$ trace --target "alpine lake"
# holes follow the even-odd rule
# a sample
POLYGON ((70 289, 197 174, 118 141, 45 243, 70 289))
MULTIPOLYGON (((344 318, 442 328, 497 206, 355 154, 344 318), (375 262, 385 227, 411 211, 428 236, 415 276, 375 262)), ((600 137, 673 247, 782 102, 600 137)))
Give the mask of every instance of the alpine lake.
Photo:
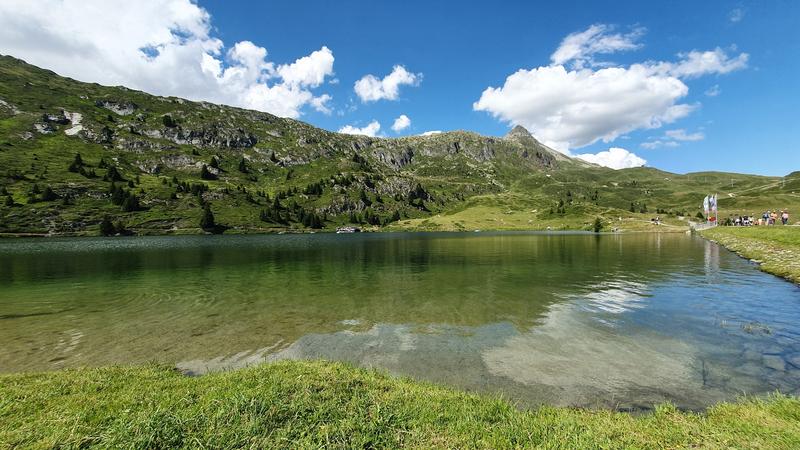
POLYGON ((171 365, 191 376, 283 359, 320 359, 339 360, 467 390, 502 395, 523 408, 544 404, 637 411, 668 400, 685 409, 701 409, 720 401, 776 392, 800 395, 800 287, 759 271, 754 264, 700 237, 682 234, 503 233, 392 233, 13 239, 0 240, 0 373, 154 362, 171 365))

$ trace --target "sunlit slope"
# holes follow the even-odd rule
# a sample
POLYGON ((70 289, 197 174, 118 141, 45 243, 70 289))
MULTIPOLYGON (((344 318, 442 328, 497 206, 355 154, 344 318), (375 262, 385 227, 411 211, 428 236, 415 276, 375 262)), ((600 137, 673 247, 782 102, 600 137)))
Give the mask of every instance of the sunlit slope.
POLYGON ((197 233, 206 207, 214 214, 218 231, 245 232, 328 229, 350 223, 365 228, 494 229, 587 228, 600 215, 608 226, 626 229, 646 227, 653 216, 695 215, 704 194, 719 191, 724 214, 735 209, 798 208, 798 174, 782 178, 716 173, 677 175, 648 168, 614 171, 565 156, 542 144, 519 126, 504 137, 488 137, 465 131, 390 139, 345 135, 325 131, 302 122, 255 111, 153 95, 124 88, 78 82, 9 57, 0 57, 0 233, 98 234, 102 218, 108 216, 121 229, 136 233, 197 233))

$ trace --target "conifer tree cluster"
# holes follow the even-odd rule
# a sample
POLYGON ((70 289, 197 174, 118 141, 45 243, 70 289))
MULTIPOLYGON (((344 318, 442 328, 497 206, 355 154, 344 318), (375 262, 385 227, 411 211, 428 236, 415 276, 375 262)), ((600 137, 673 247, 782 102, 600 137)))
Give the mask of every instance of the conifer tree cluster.
POLYGON ((76 153, 73 161, 68 167, 68 171, 79 174, 87 178, 96 178, 96 174, 94 169, 88 167, 84 161, 79 153, 76 153))
POLYGON ((260 212, 260 220, 265 222, 284 225, 293 221, 298 222, 309 228, 320 229, 324 227, 325 217, 319 215, 315 210, 308 210, 297 204, 294 200, 285 206, 281 202, 282 195, 286 194, 281 192, 277 194, 272 203, 260 212))
POLYGON ((132 212, 141 210, 140 200, 138 196, 132 191, 125 190, 124 188, 112 182, 109 191, 111 198, 111 202, 116 205, 121 206, 121 210, 125 212, 132 212))
POLYGON ((110 216, 105 215, 101 221, 99 225, 100 234, 104 236, 125 235, 130 233, 125 227, 122 221, 117 221, 116 223, 112 223, 110 216))

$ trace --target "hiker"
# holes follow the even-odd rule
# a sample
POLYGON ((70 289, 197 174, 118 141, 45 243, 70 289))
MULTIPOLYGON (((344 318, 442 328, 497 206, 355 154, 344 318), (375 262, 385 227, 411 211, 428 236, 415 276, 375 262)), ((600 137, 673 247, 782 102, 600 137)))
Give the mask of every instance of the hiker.
POLYGON ((775 210, 771 212, 770 217, 770 225, 776 225, 777 223, 778 215, 777 210, 775 210))
POLYGON ((762 217, 764 225, 769 225, 770 211, 767 211, 762 214, 762 217))
POLYGON ((781 216, 781 220, 783 225, 787 225, 787 224, 789 220, 789 215, 788 210, 783 210, 781 216))

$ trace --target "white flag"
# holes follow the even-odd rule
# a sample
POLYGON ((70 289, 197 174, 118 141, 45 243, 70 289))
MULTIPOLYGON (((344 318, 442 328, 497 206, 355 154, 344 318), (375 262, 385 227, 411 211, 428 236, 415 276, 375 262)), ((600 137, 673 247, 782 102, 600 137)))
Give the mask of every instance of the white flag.
POLYGON ((710 202, 709 196, 706 196, 703 201, 703 206, 705 214, 708 214, 709 212, 709 200, 710 202))
POLYGON ((715 214, 717 211, 718 204, 717 201, 717 194, 714 194, 713 199, 711 204, 712 206, 712 210, 715 214))

